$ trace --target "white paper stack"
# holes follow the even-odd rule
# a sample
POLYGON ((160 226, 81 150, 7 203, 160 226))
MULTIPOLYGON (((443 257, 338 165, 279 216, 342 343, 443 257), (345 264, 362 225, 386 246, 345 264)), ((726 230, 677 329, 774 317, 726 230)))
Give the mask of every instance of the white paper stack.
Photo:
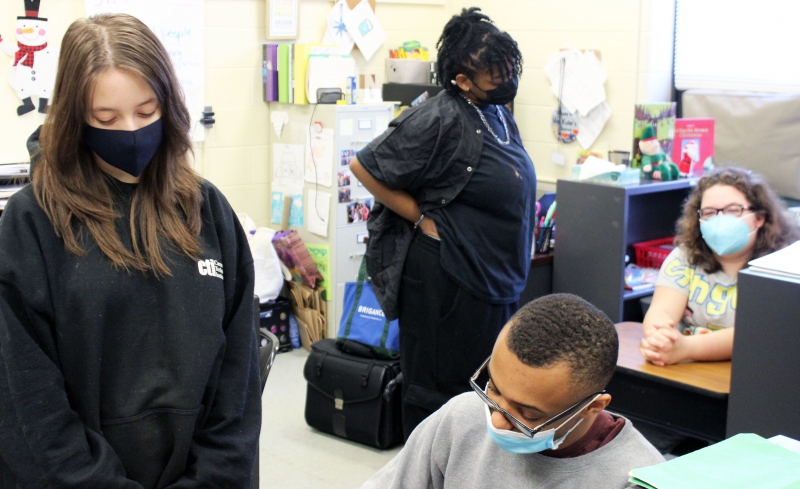
POLYGON ((750 270, 763 273, 775 274, 800 279, 800 240, 790 246, 751 261, 748 263, 750 270))
POLYGON ((604 86, 608 73, 592 51, 582 52, 576 49, 569 49, 549 55, 544 70, 551 83, 551 90, 556 97, 560 97, 561 104, 578 119, 578 131, 577 140, 584 149, 589 149, 602 131, 611 114, 609 106, 605 103, 606 97, 604 86))

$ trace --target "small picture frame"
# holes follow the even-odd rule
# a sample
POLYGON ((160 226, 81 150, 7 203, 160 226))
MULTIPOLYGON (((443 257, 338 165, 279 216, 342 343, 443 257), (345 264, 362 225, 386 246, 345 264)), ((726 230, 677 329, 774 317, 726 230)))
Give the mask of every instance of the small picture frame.
POLYGON ((266 21, 267 39, 272 40, 286 40, 297 39, 299 36, 299 4, 300 0, 266 0, 266 21))

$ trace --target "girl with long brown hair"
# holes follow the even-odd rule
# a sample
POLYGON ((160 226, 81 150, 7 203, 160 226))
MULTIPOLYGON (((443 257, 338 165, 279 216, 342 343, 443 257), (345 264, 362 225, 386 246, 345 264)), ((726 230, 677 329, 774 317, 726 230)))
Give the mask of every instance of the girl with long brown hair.
POLYGON ((640 346, 641 354, 656 365, 674 364, 684 360, 714 361, 730 359, 732 354, 737 293, 737 275, 749 261, 785 247, 800 238, 796 224, 789 218, 780 200, 760 176, 743 169, 724 167, 701 178, 684 205, 683 215, 677 225, 676 247, 665 260, 661 268, 651 304, 644 319, 644 337, 640 346))
POLYGON ((33 183, 11 198, 0 221, 0 487, 249 487, 260 428, 260 390, 253 312, 253 265, 246 238, 229 204, 215 187, 199 178, 190 167, 190 118, 169 56, 155 35, 142 22, 128 15, 102 15, 73 22, 64 37, 53 101, 41 133, 41 158, 33 174, 33 183))

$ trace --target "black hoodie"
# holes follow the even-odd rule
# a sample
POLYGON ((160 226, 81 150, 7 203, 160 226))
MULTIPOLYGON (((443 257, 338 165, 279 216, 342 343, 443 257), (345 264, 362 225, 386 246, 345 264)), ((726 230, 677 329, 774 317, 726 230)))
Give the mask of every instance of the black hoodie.
MULTIPOLYGON (((261 408, 256 336, 253 321, 254 270, 246 237, 227 201, 213 185, 203 182, 201 253, 197 261, 169 250, 166 254, 172 275, 157 280, 152 273, 129 272, 113 267, 84 229, 83 238, 86 256, 71 255, 36 201, 30 185, 11 197, 0 220, 0 489, 20 487, 75 488, 174 488, 205 487, 248 488, 260 430, 261 408)), ((108 179, 119 203, 118 233, 128 247, 131 241, 127 225, 135 186, 108 179)))

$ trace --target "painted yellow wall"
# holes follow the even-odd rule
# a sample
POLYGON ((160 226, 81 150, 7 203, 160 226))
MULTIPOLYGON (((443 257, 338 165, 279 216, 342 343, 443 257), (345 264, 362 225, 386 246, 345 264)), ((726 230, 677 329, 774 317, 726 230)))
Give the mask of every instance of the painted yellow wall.
MULTIPOLYGON (((526 63, 516 104, 516 116, 526 147, 534 161, 542 189, 553 187, 556 179, 569 176, 579 145, 557 143, 550 132, 550 115, 557 105, 542 68, 548 54, 567 46, 598 49, 609 76, 605 87, 613 115, 592 149, 603 153, 610 148, 631 149, 633 106, 635 102, 660 101, 669 97, 673 0, 472 0, 447 0, 446 5, 422 5, 406 3, 379 3, 375 10, 389 40, 369 63, 357 52, 353 53, 361 72, 384 74, 385 51, 412 38, 433 49, 446 21, 464 6, 478 5, 519 42, 526 63), (553 151, 565 153, 567 162, 564 168, 549 162, 553 151)), ((258 225, 267 225, 269 198, 269 110, 261 95, 261 43, 265 41, 265 0, 205 0, 205 104, 213 106, 217 123, 206 131, 206 142, 196 145, 196 169, 223 190, 237 212, 248 213, 258 225)), ((25 139, 44 119, 35 112, 18 118, 14 109, 20 103, 5 80, 0 80, 0 163, 26 161, 25 139)), ((334 2, 327 0, 301 0, 299 42, 319 42, 322 37, 327 14, 334 2)), ((45 0, 41 12, 50 18, 56 39, 60 39, 70 22, 84 14, 84 0, 45 0)), ((15 16, 21 14, 23 0, 0 0, 0 34, 12 39, 15 16)), ((10 64, 9 56, 0 53, 0 73, 10 64)))

